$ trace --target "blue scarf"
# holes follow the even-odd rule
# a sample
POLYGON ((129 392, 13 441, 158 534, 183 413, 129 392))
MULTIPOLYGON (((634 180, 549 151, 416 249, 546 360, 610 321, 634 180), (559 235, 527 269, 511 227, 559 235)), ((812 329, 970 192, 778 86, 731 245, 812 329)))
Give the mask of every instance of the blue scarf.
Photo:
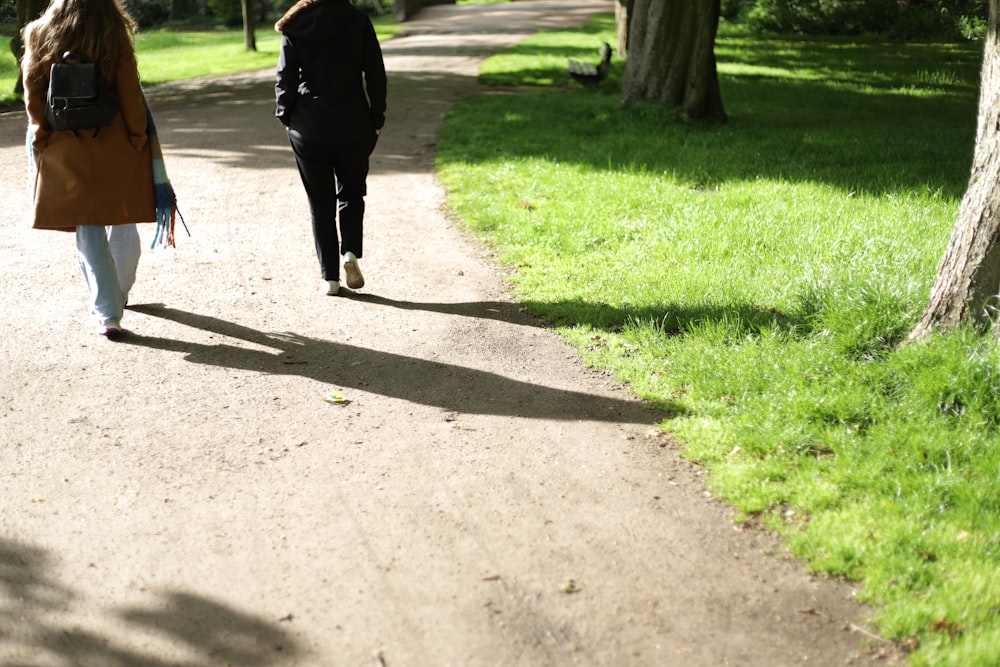
POLYGON ((152 161, 154 195, 156 203, 156 229, 151 247, 155 247, 158 243, 163 247, 175 247, 175 223, 178 216, 189 237, 191 235, 177 206, 175 193, 166 173, 162 150, 152 113, 144 94, 143 103, 146 111, 147 123, 147 133, 152 161))

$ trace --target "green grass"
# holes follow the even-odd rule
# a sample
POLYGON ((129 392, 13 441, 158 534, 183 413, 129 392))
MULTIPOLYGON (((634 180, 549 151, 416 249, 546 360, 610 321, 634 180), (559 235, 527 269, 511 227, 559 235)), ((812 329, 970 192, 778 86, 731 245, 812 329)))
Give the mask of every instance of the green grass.
MULTIPOLYGON (((142 32, 136 35, 136 46, 139 63, 140 76, 144 84, 148 85, 209 75, 216 75, 270 68, 275 66, 280 43, 279 36, 273 29, 260 27, 255 34, 257 51, 249 51, 244 48, 242 30, 211 30, 195 31, 162 29, 142 32)), ((20 104, 21 98, 13 93, 17 75, 17 64, 9 49, 10 38, 0 36, 0 106, 20 104)), ((399 26, 388 17, 382 17, 374 20, 377 34, 382 41, 389 39, 397 32, 399 26)))
POLYGON ((962 330, 917 344, 901 344, 924 309, 968 179, 975 130, 980 50, 973 45, 753 37, 724 25, 717 47, 722 91, 731 122, 721 127, 679 123, 672 112, 655 105, 620 108, 621 62, 597 90, 586 90, 567 80, 565 59, 595 59, 600 40, 613 41, 612 18, 601 17, 579 30, 540 34, 483 64, 480 80, 489 85, 521 86, 513 95, 481 95, 462 101, 447 119, 436 159, 453 208, 517 270, 513 278, 519 299, 553 322, 593 366, 610 370, 668 414, 661 427, 684 442, 685 454, 710 469, 712 487, 740 511, 740 520, 775 528, 811 567, 861 581, 863 598, 875 606, 879 633, 913 647, 913 665, 996 666, 1000 654, 1000 347, 973 331, 962 330))
POLYGON ((10 51, 10 38, 0 35, 0 110, 4 107, 21 101, 20 96, 15 96, 13 90, 15 86, 18 72, 17 63, 10 51))
POLYGON ((275 66, 281 37, 273 30, 258 30, 255 36, 257 51, 248 51, 244 48, 242 31, 204 32, 156 30, 136 34, 136 44, 141 80, 147 85, 202 76, 257 70, 275 66))

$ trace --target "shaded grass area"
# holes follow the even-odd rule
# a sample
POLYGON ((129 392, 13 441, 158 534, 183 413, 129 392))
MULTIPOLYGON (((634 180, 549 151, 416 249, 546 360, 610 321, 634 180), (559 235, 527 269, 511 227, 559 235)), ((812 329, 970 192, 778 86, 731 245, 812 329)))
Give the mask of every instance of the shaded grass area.
POLYGON ((724 26, 717 48, 722 91, 731 122, 722 126, 685 125, 659 105, 620 108, 621 62, 596 90, 584 89, 567 79, 565 60, 595 58, 599 41, 613 42, 613 20, 602 16, 579 30, 540 34, 485 63, 480 80, 498 88, 460 103, 446 121, 437 158, 451 206, 517 270, 513 278, 520 299, 553 321, 592 365, 610 370, 670 415, 661 426, 684 442, 685 454, 712 470, 711 486, 738 509, 742 521, 779 529, 794 552, 815 568, 860 581, 863 598, 876 606, 878 631, 911 649, 915 665, 1000 665, 1000 348, 974 331, 962 330, 918 344, 900 345, 924 309, 969 175, 975 128, 980 48, 972 45, 882 43, 877 41, 758 38, 724 26))
MULTIPOLYGON (((257 51, 245 50, 242 30, 177 30, 163 29, 139 32, 136 36, 136 48, 139 61, 140 77, 144 85, 148 85, 203 76, 252 71, 275 67, 281 38, 273 29, 260 27, 255 36, 257 51)), ((10 51, 10 37, 0 37, 0 107, 21 105, 21 97, 13 92, 18 73, 16 61, 10 51)), ((388 17, 381 17, 373 20, 380 41, 390 39, 398 30, 398 25, 388 17)))

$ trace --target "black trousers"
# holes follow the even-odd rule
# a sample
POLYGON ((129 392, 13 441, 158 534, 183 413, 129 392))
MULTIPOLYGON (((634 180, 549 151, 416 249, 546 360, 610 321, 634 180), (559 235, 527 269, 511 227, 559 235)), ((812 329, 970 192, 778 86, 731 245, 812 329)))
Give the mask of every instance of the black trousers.
POLYGON ((369 168, 370 140, 339 144, 326 144, 308 141, 294 131, 289 133, 289 138, 310 206, 315 245, 323 280, 339 280, 340 255, 352 251, 359 259, 363 253, 363 226, 365 205, 364 198, 367 192, 366 181, 369 168))

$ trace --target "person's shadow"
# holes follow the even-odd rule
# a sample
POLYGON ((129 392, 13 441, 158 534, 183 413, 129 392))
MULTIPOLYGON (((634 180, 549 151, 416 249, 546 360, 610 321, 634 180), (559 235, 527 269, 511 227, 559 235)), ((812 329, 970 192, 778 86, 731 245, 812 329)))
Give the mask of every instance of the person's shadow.
POLYGON ((213 317, 155 304, 129 306, 132 311, 169 320, 198 329, 272 349, 268 351, 223 343, 212 345, 130 333, 122 339, 123 343, 181 353, 191 362, 278 375, 296 375, 347 389, 355 389, 467 414, 482 414, 545 419, 606 421, 628 423, 651 423, 656 420, 653 409, 642 402, 543 386, 476 369, 288 333, 267 333, 213 317))
POLYGON ((221 664, 265 667, 299 663, 304 653, 296 638, 277 624, 283 619, 266 620, 191 591, 173 590, 151 591, 152 601, 148 606, 131 606, 114 610, 115 623, 128 623, 128 638, 87 630, 70 621, 59 621, 59 614, 80 604, 79 596, 70 586, 55 577, 55 557, 42 547, 0 536, 0 605, 3 621, 0 625, 0 667, 25 667, 42 664, 103 665, 122 667, 204 667, 221 664), (167 658, 130 645, 135 635, 153 638, 175 648, 178 659, 167 658))

